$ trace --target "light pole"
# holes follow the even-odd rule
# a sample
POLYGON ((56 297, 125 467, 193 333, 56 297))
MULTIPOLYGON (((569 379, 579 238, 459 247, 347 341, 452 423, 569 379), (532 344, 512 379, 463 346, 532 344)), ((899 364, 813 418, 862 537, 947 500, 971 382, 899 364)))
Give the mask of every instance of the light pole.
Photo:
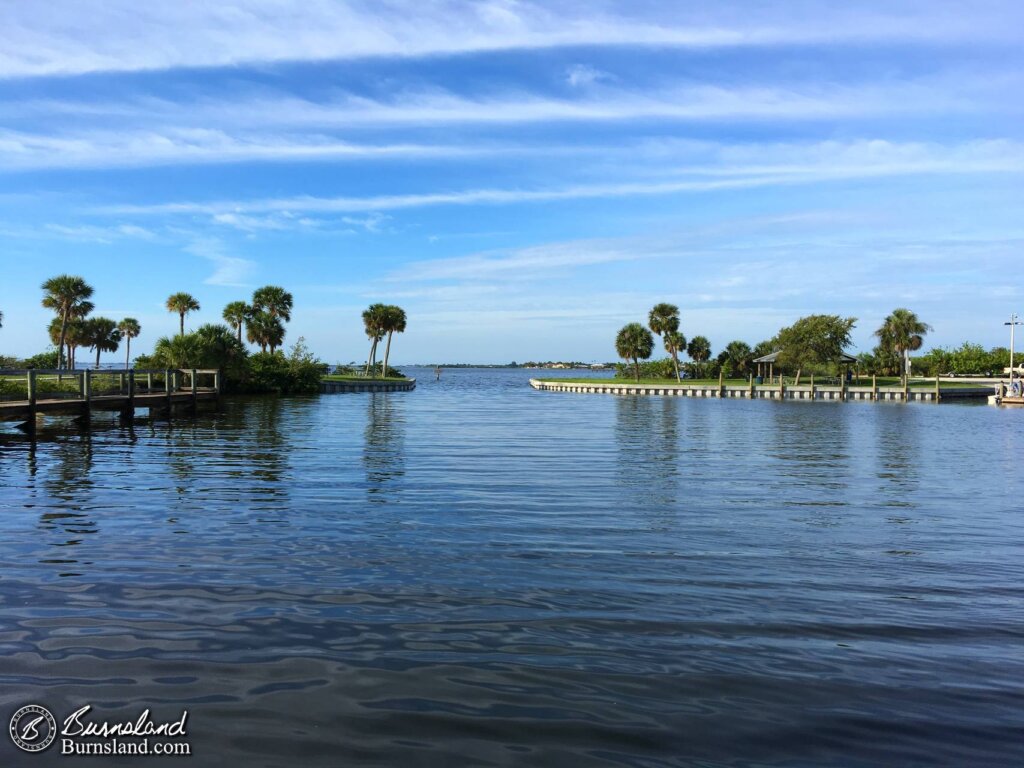
POLYGON ((1010 332, 1011 336, 1010 341, 1010 377, 1012 382, 1014 375, 1014 330, 1015 326, 1024 324, 1019 319, 1017 313, 1012 313, 1011 316, 1010 321, 1003 324, 1010 326, 1010 332))

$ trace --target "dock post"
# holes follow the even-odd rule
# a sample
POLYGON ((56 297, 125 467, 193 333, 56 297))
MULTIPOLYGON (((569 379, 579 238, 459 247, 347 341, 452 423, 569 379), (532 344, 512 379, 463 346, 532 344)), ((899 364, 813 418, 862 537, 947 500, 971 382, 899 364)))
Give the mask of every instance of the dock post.
POLYGON ((904 381, 903 396, 904 402, 909 402, 909 375, 904 375, 904 381))
POLYGON ((147 394, 152 393, 152 372, 148 371, 146 375, 147 383, 147 394))
POLYGON ((872 376, 872 395, 871 399, 874 401, 878 401, 878 390, 876 376, 874 373, 872 376))
POLYGON ((91 388, 91 383, 92 371, 87 369, 82 374, 83 379, 82 380, 83 398, 88 408, 91 401, 91 397, 92 393, 91 388))
POLYGON ((780 400, 785 400, 785 394, 784 379, 782 374, 780 374, 779 390, 780 396, 780 400))
POLYGON ((754 399, 754 378, 753 374, 750 374, 749 379, 749 388, 748 399, 754 399))
POLYGON ((221 371, 219 368, 214 371, 214 386, 217 398, 220 399, 221 395, 221 371))
POLYGON ((170 369, 165 369, 164 373, 166 398, 166 405, 168 416, 170 418, 172 407, 172 393, 173 389, 172 376, 170 369))
POLYGON ((135 388, 135 377, 134 370, 127 372, 128 400, 126 409, 122 411, 121 417, 126 420, 131 420, 134 416, 135 388))
POLYGON ((936 375, 935 390, 935 401, 937 404, 940 400, 940 375, 937 371, 936 375))
POLYGON ((724 369, 720 367, 719 378, 719 390, 718 395, 720 399, 725 396, 724 379, 724 369))
POLYGON ((36 371, 30 369, 27 373, 26 381, 27 393, 27 397, 29 404, 29 411, 28 418, 24 424, 18 427, 31 436, 35 434, 37 412, 36 407, 37 392, 36 371))
POLYGON ((810 376, 810 398, 812 401, 815 400, 815 393, 814 376, 813 371, 810 376))
POLYGON ((191 369, 190 372, 191 394, 191 406, 193 415, 197 414, 197 380, 196 376, 197 372, 196 369, 191 369))

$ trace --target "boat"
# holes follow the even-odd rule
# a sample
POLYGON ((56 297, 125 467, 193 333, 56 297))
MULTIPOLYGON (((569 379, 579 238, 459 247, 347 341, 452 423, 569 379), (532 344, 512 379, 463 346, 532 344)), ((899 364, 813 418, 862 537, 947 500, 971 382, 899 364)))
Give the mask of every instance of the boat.
POLYGON ((1024 379, 1012 379, 1009 385, 1002 382, 996 383, 996 391, 994 395, 989 396, 988 400, 989 404, 998 405, 1024 405, 1024 379))

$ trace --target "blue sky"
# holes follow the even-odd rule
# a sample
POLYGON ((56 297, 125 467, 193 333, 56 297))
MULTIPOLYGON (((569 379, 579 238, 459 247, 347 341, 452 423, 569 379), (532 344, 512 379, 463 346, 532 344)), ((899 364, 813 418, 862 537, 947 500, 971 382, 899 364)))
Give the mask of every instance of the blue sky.
POLYGON ((97 313, 141 320, 140 352, 177 327, 162 302, 170 292, 191 291, 204 307, 188 324, 218 321, 223 305, 268 282, 290 288, 297 302, 288 340, 301 335, 330 363, 362 358, 367 350, 358 314, 374 300, 401 304, 410 319, 393 355, 399 362, 612 359, 614 332, 661 300, 680 305, 685 335, 708 335, 716 351, 735 337, 755 344, 805 313, 857 315, 856 350, 871 349, 871 332, 890 309, 907 305, 934 327, 928 344, 1007 344, 1006 315, 1024 310, 1020 285, 1024 253, 1024 7, 1018 2, 720 2, 352 2, 253 0, 207 3, 59 0, 43 3, 0 1, 0 349, 5 354, 33 354, 47 345, 38 284, 59 271, 81 274, 95 286, 97 313))

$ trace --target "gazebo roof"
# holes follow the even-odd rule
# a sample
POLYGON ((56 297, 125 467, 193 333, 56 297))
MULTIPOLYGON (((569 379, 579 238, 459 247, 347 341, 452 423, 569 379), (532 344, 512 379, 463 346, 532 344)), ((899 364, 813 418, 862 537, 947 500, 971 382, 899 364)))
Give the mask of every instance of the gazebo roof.
MULTIPOLYGON (((755 363, 772 363, 776 362, 781 352, 779 349, 769 354, 752 360, 755 363)), ((849 364, 856 363, 857 359, 853 356, 845 352, 840 355, 839 362, 849 364)))

